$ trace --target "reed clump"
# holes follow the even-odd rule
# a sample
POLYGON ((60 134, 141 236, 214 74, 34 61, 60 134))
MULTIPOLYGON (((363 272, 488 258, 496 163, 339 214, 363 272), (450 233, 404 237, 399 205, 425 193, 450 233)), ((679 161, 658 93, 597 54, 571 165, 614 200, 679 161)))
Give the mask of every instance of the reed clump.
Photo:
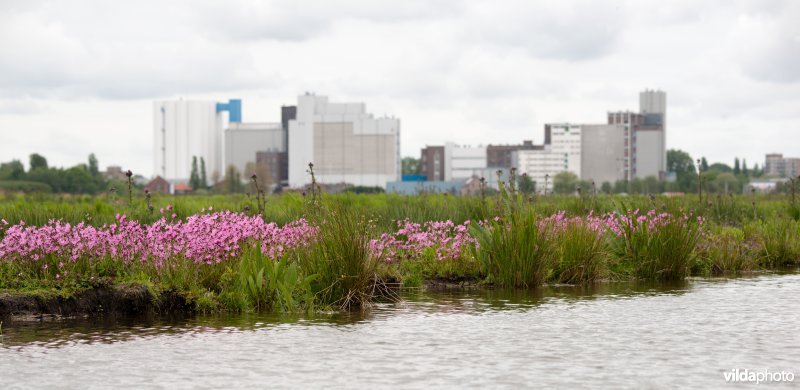
POLYGON ((502 287, 512 287, 533 288, 542 285, 548 278, 553 267, 557 260, 557 247, 551 236, 550 228, 546 225, 540 225, 535 215, 529 212, 511 214, 504 218, 498 218, 490 222, 476 226, 475 231, 479 244, 479 248, 476 252, 476 256, 489 281, 502 287))
POLYGON ((309 282, 316 301, 325 306, 330 306, 344 310, 367 308, 381 293, 378 274, 378 260, 370 251, 370 240, 373 227, 363 216, 340 209, 333 209, 322 213, 319 217, 319 233, 315 241, 307 250, 295 252, 294 259, 307 274, 316 276, 309 282))

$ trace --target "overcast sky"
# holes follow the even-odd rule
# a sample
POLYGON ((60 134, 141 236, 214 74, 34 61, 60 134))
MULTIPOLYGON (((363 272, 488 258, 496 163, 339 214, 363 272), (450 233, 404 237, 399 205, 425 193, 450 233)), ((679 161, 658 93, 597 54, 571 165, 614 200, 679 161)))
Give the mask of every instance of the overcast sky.
POLYGON ((18 158, 27 164, 29 153, 43 153, 53 165, 72 165, 83 161, 94 151, 103 166, 114 164, 151 176, 153 137, 152 100, 176 98, 220 100, 242 98, 244 122, 279 121, 281 105, 295 104, 297 95, 309 90, 337 101, 364 101, 372 114, 400 117, 402 155, 418 157, 421 146, 452 141, 463 144, 517 143, 524 139, 543 140, 543 124, 551 122, 604 123, 606 110, 638 110, 638 91, 648 88, 667 91, 667 146, 731 164, 735 155, 761 165, 768 151, 800 157, 800 1, 638 1, 448 1, 426 0, 380 1, 56 1, 0 1, 0 162, 18 158))

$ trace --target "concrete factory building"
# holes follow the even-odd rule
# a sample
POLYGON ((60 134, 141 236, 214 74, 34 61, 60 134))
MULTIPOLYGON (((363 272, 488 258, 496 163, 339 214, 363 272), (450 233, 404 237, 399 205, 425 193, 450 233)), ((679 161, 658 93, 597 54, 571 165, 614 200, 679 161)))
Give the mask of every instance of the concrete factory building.
POLYGON ((327 97, 310 94, 298 96, 296 119, 288 120, 288 186, 298 188, 310 183, 310 177, 307 172, 309 162, 313 162, 316 178, 319 183, 330 184, 344 183, 360 186, 377 186, 385 189, 387 182, 399 180, 401 167, 399 136, 400 132, 400 119, 386 117, 376 118, 366 112, 365 103, 330 103, 327 97))
MULTIPOLYGON (((256 171, 257 155, 260 152, 286 153, 286 136, 280 123, 231 123, 229 128, 225 130, 225 167, 234 166, 241 175, 243 181, 249 181, 251 175, 256 171)), ((270 184, 276 184, 275 179, 280 180, 279 167, 266 165, 267 169, 274 171, 269 179, 270 184)))
POLYGON ((666 154, 666 92, 646 90, 640 93, 640 107, 639 114, 627 111, 608 112, 608 124, 614 124, 623 126, 623 136, 624 151, 622 155, 618 156, 623 162, 622 166, 623 178, 629 180, 651 176, 661 179, 665 178, 667 169, 666 154))
POLYGON ((236 123, 241 121, 241 100, 231 100, 227 103, 219 103, 204 101, 175 100, 177 101, 154 101, 154 172, 171 183, 186 183, 190 177, 193 156, 204 160, 209 177, 221 177, 224 171, 223 163, 222 130, 226 122, 236 123))

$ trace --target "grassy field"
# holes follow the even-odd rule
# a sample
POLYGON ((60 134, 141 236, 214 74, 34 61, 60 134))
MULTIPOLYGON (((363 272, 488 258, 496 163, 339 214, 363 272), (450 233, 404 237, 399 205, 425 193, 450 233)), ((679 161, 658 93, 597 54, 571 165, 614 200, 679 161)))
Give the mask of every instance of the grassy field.
POLYGON ((544 284, 563 283, 578 284, 621 279, 674 280, 696 275, 731 274, 800 266, 800 207, 791 197, 774 195, 646 196, 523 196, 510 185, 494 197, 459 197, 433 194, 412 196, 343 194, 303 196, 295 193, 267 197, 265 203, 246 195, 216 196, 134 196, 132 205, 125 196, 0 195, 0 279, 0 291, 67 297, 93 289, 130 283, 145 286, 156 296, 166 291, 182 295, 193 309, 204 311, 237 311, 260 310, 297 311, 364 308, 377 299, 393 299, 387 283, 419 288, 427 281, 464 282, 511 288, 534 288, 544 284))

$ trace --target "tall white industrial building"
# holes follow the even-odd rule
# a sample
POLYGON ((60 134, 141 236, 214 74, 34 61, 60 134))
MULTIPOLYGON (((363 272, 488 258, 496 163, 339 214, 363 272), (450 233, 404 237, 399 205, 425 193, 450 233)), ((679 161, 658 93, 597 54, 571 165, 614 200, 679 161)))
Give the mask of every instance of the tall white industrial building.
POLYGON ((366 112, 365 103, 330 103, 327 97, 310 94, 298 96, 296 119, 288 121, 288 186, 298 188, 310 183, 310 177, 307 172, 308 164, 313 162, 317 181, 326 184, 346 183, 358 186, 378 186, 386 189, 386 182, 399 180, 401 167, 400 148, 400 121, 395 118, 376 118, 366 112))
POLYGON ((173 183, 187 182, 190 177, 193 157, 203 158, 206 165, 206 171, 209 178, 222 176, 223 172, 223 148, 222 131, 227 119, 224 113, 228 112, 230 122, 239 122, 241 118, 241 101, 232 99, 227 103, 218 103, 205 101, 174 100, 176 101, 154 101, 154 173, 173 183))

